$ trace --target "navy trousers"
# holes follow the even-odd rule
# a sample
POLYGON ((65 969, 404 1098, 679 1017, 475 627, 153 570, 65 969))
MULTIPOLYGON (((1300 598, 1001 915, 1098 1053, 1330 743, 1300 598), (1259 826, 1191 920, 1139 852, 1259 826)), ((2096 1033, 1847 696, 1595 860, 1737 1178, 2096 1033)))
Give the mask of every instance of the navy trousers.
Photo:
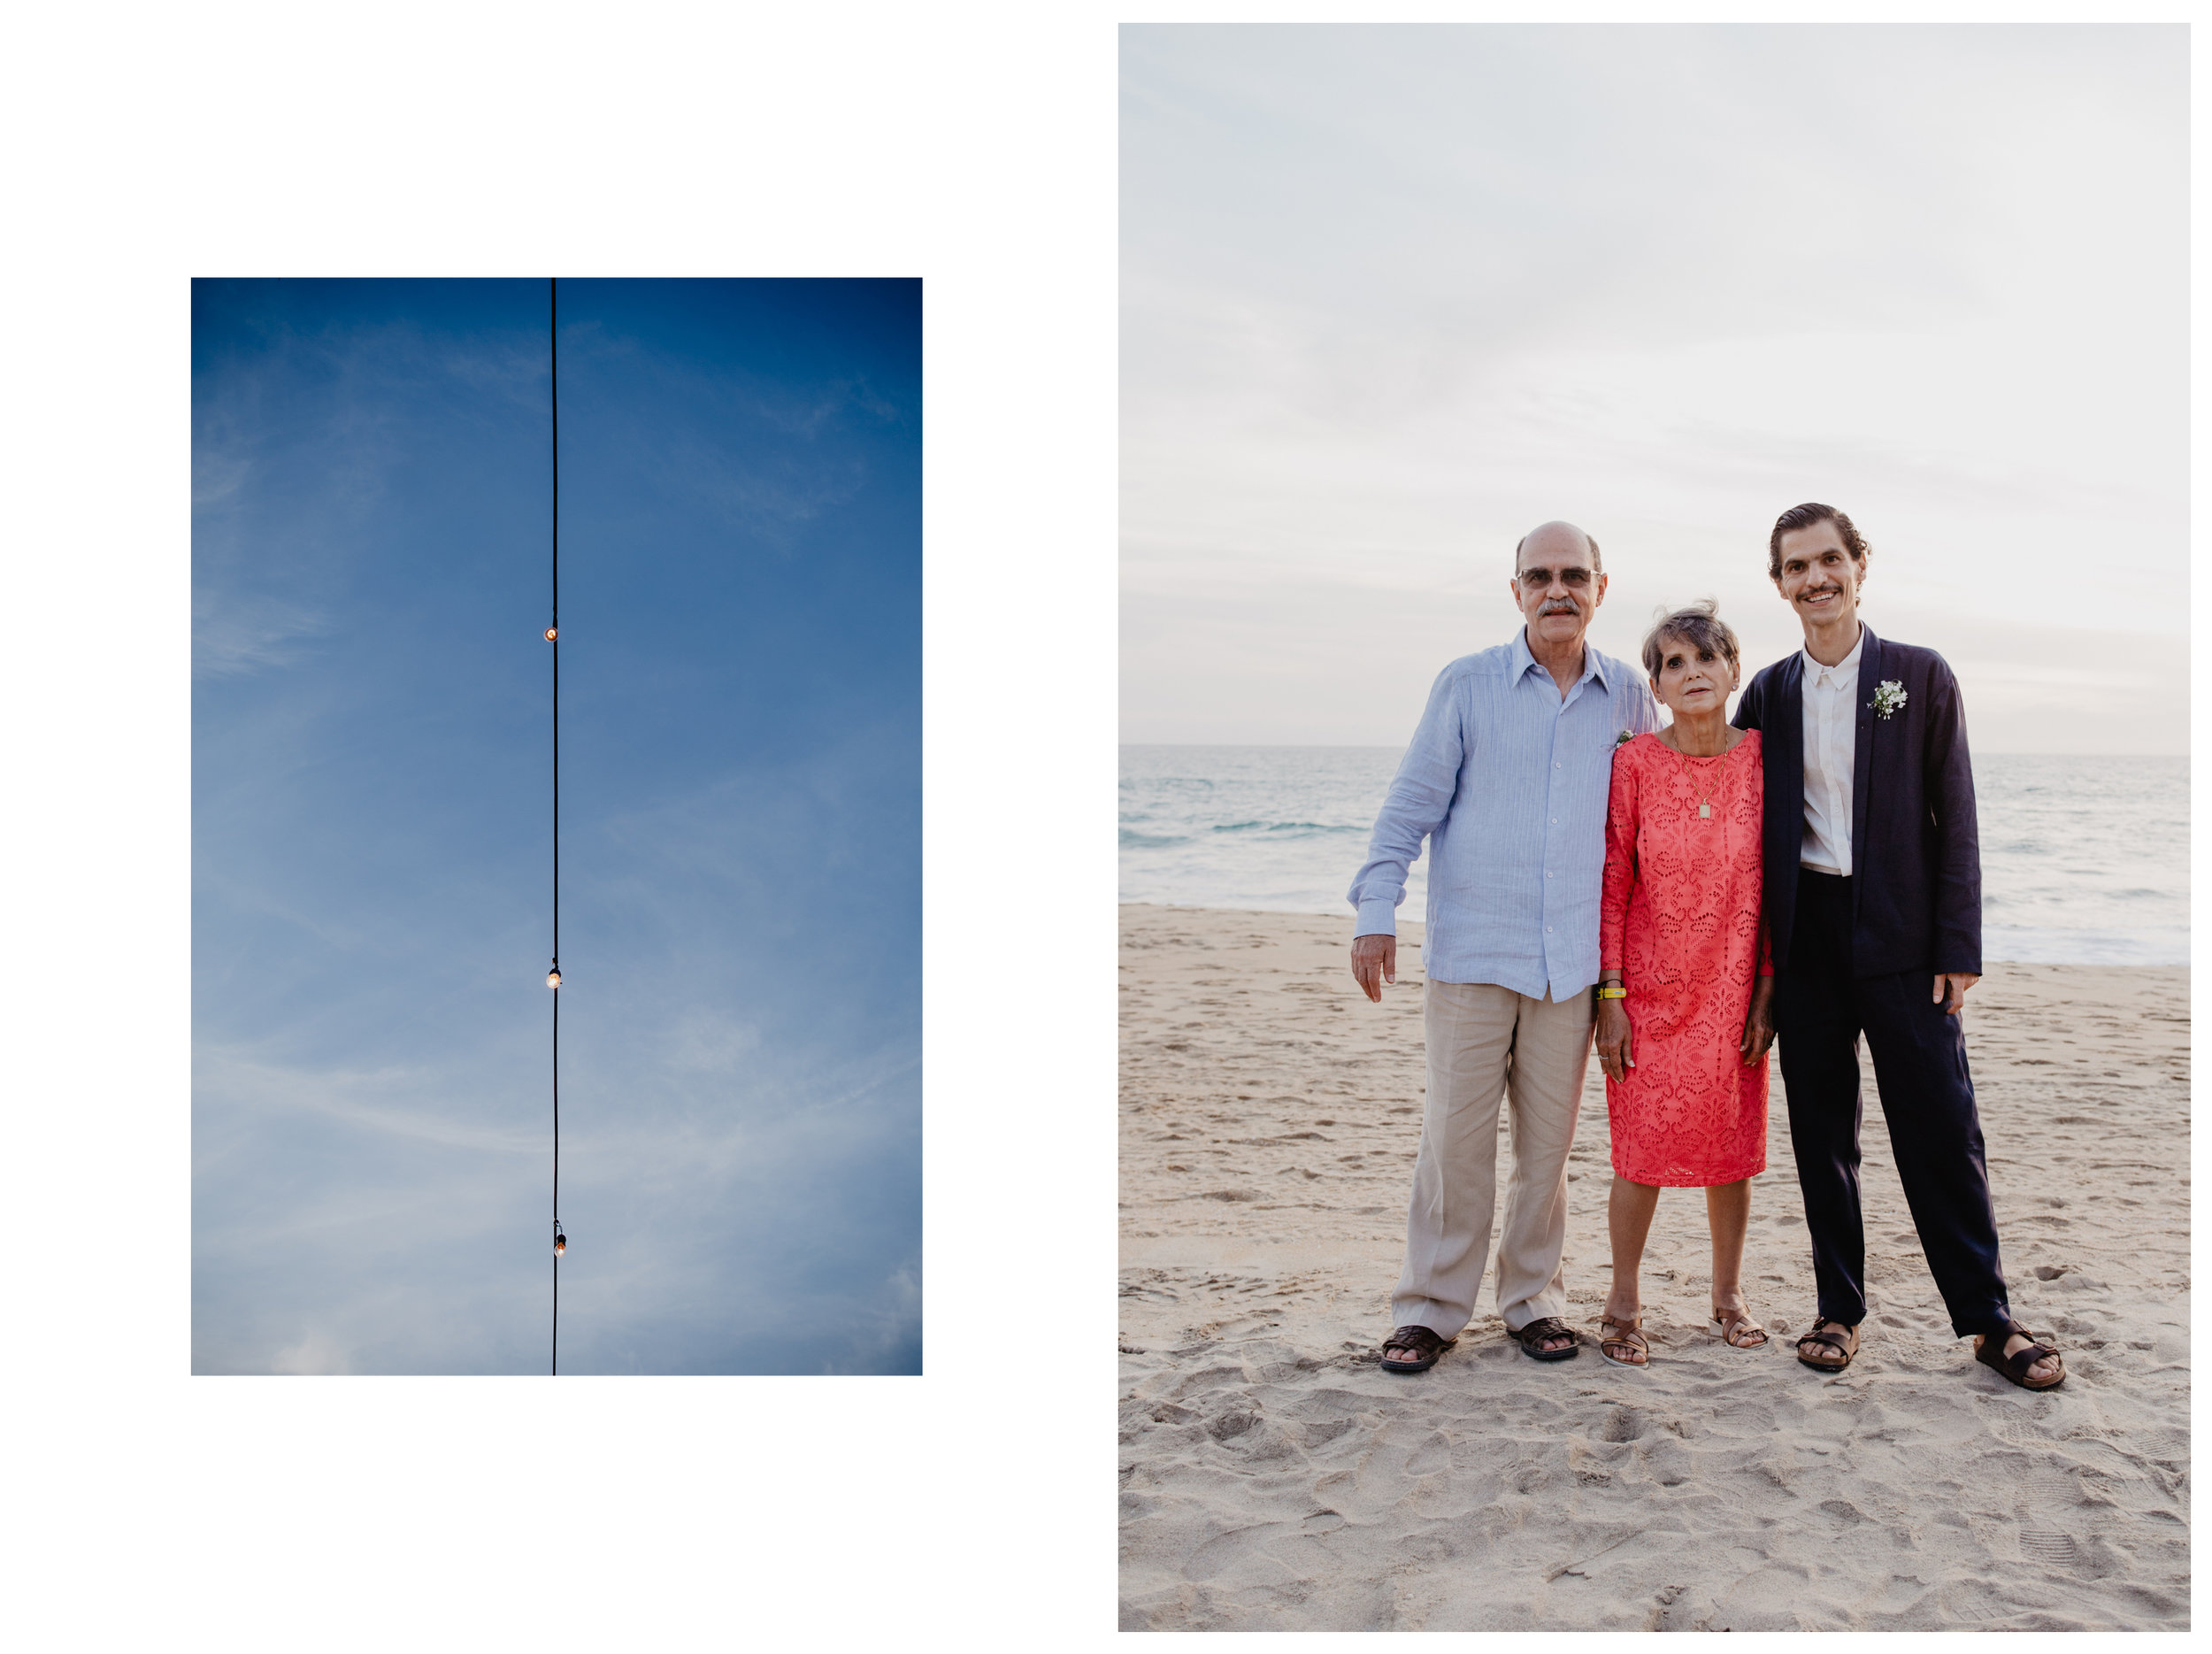
POLYGON ((1860 979, 1851 969, 1852 881, 1801 868, 1788 963, 1777 975, 1774 1017, 1798 1175, 1813 1247, 1820 1319, 1855 1326, 1865 1317, 1863 1231, 1859 1184, 1862 1100, 1856 1041, 1864 1032, 1901 1179, 1923 1249, 1958 1335, 2001 1331, 2010 1319, 1978 1120, 1960 1020, 1932 1001, 1932 971, 1860 979))

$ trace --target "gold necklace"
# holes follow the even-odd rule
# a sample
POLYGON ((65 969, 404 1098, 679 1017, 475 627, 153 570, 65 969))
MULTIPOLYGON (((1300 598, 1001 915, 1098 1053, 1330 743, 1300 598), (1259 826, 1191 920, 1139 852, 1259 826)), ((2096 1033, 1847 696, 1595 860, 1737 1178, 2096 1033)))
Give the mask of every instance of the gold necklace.
MULTIPOLYGON (((1709 800, 1722 774, 1722 767, 1717 765, 1709 782, 1699 801, 1699 817, 1702 819, 1710 819, 1712 813, 1709 800)), ((1734 750, 1732 746, 1714 756, 1724 761, 1726 758, 1734 750)), ((1694 756, 1681 753, 1686 758, 1694 756)))
MULTIPOLYGON (((1717 767, 1713 774, 1713 785, 1709 785, 1699 801, 1699 816, 1701 819, 1709 819, 1712 812, 1709 800, 1722 772, 1717 767)), ((1740 738, 1736 742, 1724 747, 1719 753, 1710 756, 1724 759, 1741 743, 1740 738)), ((1689 755, 1672 741, 1663 742, 1686 759, 1697 755, 1689 755)), ((1671 735, 1674 727, 1671 725, 1665 733, 1671 735)), ((1724 738, 1727 732, 1724 727, 1724 738)))

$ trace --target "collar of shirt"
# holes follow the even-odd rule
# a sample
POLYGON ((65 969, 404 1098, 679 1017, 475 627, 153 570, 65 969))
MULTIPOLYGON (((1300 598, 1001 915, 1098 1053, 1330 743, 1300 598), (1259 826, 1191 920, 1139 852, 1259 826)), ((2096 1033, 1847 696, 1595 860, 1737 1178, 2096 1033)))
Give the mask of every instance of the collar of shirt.
MULTIPOLYGON (((1525 625, 1516 632, 1513 642, 1513 682, 1517 687, 1531 671, 1543 672, 1548 680, 1548 671, 1538 663, 1529 647, 1525 625)), ((1581 685, 1594 680, 1609 693, 1610 688, 1599 666, 1599 652, 1588 645, 1586 634, 1584 645, 1585 668, 1571 688, 1578 690, 1581 685)))
POLYGON ((1855 681, 1864 643, 1864 631, 1862 627, 1858 639, 1844 659, 1832 667, 1815 659, 1808 650, 1803 651, 1805 681, 1809 685, 1817 685, 1825 678, 1839 688, 1855 681))

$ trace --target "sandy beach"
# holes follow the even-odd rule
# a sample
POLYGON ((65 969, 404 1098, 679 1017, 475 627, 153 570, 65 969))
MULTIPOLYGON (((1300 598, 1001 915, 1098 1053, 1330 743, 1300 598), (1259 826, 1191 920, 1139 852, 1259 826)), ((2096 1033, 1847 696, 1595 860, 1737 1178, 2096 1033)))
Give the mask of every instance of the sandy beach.
POLYGON ((2070 1373, 2062 1389, 2034 1395, 2008 1386, 1954 1337, 1912 1234, 1868 1068, 1864 1194, 1870 1312, 1855 1365, 1824 1375, 1793 1358, 1814 1299, 1778 1065, 1766 1172, 1755 1181, 1745 1282, 1775 1342, 1761 1351, 1727 1350, 1704 1335, 1709 1250, 1698 1193, 1662 1195, 1643 1277, 1652 1366, 1627 1372, 1600 1361, 1594 1328, 1609 1276, 1604 1210, 1610 1160, 1601 1074, 1592 1061, 1571 1173, 1566 1281, 1586 1347, 1573 1361, 1540 1365, 1506 1339, 1486 1284, 1477 1318, 1432 1372, 1408 1379, 1379 1369, 1422 1109, 1420 927, 1402 921, 1399 984, 1371 1005, 1348 975, 1349 919, 1126 905, 1122 910, 1121 1625, 1129 1630, 2187 1629, 2187 970, 1992 965, 1964 1013, 2015 1315, 2058 1338, 2070 1373))

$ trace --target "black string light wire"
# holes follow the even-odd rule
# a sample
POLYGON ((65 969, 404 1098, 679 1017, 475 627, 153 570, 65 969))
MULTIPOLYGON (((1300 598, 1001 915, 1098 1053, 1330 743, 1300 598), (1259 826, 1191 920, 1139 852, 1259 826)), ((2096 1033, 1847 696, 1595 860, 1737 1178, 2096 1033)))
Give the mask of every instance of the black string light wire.
POLYGON ((557 278, 549 279, 549 351, 551 366, 552 489, 551 610, 544 637, 553 647, 552 677, 553 951, 547 983, 555 991, 552 1020, 553 1197, 554 1250, 552 1291, 551 1374, 557 1376, 558 1267, 566 1242, 558 1212, 559 1121, 558 1110, 558 990, 561 981, 558 962, 559 847, 558 832, 558 643, 557 619, 558 499, 557 369, 557 278))

